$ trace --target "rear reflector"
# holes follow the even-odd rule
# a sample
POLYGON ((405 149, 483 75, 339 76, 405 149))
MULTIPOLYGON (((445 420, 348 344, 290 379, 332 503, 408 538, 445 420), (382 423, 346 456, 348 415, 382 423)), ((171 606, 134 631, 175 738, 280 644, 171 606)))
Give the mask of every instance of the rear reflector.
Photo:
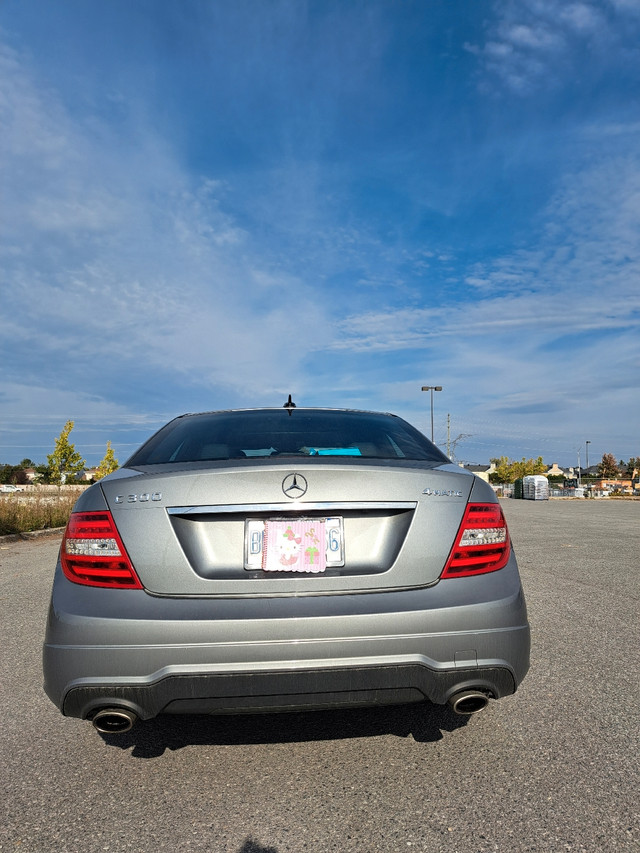
POLYGON ((454 544, 441 578, 461 577, 491 572, 502 568, 508 563, 510 552, 510 540, 505 518, 499 504, 478 504, 470 503, 467 507, 454 544))
POLYGON ((143 589, 141 584, 123 545, 110 512, 84 512, 72 513, 66 528, 61 547, 61 561, 64 574, 72 582, 85 585, 114 588, 143 589))

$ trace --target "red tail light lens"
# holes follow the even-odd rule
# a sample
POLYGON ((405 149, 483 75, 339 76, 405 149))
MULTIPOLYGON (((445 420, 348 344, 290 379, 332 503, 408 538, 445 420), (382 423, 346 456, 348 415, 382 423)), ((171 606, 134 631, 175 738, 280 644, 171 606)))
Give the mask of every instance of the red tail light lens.
POLYGON ((124 547, 110 512, 84 512, 72 513, 63 538, 61 552, 61 561, 64 574, 72 582, 85 585, 114 588, 142 589, 142 586, 124 547))
POLYGON ((441 577, 446 578, 462 577, 491 572, 501 569, 507 564, 510 554, 510 540, 505 518, 499 504, 480 504, 470 503, 467 507, 454 544, 441 577))

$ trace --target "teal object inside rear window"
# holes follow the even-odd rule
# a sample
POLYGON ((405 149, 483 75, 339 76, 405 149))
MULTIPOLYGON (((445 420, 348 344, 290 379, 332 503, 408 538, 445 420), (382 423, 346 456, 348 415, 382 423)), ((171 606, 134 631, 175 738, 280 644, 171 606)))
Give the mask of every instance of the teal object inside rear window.
POLYGON ((309 455, 314 456, 314 455, 325 456, 362 456, 360 449, 356 448, 309 448, 309 455))

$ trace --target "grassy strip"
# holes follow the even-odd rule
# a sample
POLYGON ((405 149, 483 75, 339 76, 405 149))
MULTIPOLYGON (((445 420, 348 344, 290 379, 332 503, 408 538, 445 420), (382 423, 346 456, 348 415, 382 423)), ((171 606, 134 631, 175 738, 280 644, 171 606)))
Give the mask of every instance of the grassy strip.
POLYGON ((78 493, 69 493, 57 494, 49 492, 30 492, 32 493, 17 495, 13 494, 0 497, 0 536, 65 526, 73 506, 78 497, 78 493))

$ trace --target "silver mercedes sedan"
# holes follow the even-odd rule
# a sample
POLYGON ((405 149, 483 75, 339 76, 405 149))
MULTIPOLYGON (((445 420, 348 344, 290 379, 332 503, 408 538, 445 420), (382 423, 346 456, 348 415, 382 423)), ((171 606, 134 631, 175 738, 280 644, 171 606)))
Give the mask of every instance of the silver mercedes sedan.
POLYGON ((514 693, 529 668, 530 633, 522 587, 503 512, 489 485, 452 463, 413 426, 388 413, 297 407, 290 400, 284 407, 189 414, 176 418, 154 435, 120 469, 85 491, 75 506, 64 535, 54 580, 43 654, 45 691, 64 715, 91 720, 99 732, 116 733, 159 714, 248 713, 418 702, 449 703, 456 713, 473 714, 493 700, 514 693))

